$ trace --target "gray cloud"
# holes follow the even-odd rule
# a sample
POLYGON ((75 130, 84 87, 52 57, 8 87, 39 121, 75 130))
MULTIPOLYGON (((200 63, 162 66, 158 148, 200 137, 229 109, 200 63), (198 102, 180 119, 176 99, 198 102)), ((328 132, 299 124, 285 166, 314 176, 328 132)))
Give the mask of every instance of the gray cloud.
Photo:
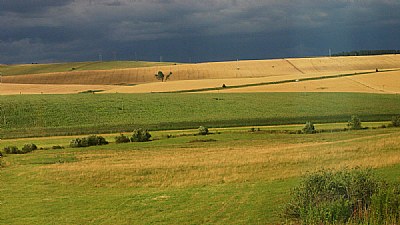
POLYGON ((161 54, 170 54, 170 60, 177 61, 196 56, 204 60, 222 60, 241 56, 250 58, 291 56, 324 54, 328 45, 341 51, 362 48, 399 48, 396 35, 400 26, 400 2, 396 0, 361 0, 302 0, 298 1, 286 0, 207 0, 200 1, 190 0, 77 0, 62 1, 40 0, 2 0, 0 4, 0 26, 3 30, 0 34, 0 60, 7 63, 41 60, 65 61, 74 60, 87 60, 101 52, 109 52, 118 51, 121 58, 127 59, 132 57, 132 51, 140 52, 145 59, 153 60, 161 54), (22 53, 22 49, 34 49, 41 54, 35 54, 31 51, 22 53))

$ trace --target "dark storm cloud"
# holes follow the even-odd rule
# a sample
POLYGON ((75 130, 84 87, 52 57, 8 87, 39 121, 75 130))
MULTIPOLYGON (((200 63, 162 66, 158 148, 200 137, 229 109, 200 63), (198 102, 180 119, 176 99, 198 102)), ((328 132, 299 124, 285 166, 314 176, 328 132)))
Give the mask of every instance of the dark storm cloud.
POLYGON ((78 0, 72 1, 27 0, 0 1, 0 62, 52 61, 95 60, 99 52, 105 56, 118 55, 118 59, 131 59, 137 54, 141 59, 156 60, 162 54, 165 60, 178 61, 188 61, 188 57, 203 61, 242 58, 263 58, 317 55, 326 54, 328 47, 338 51, 362 48, 400 48, 398 41, 400 22, 398 13, 400 9, 400 0, 302 0, 298 1, 288 0, 207 0, 200 1, 190 0, 78 0))
POLYGON ((64 1, 56 0, 1 0, 0 3, 0 13, 5 13, 9 12, 16 13, 25 13, 29 14, 44 11, 51 7, 67 5, 74 0, 62 0, 64 1))

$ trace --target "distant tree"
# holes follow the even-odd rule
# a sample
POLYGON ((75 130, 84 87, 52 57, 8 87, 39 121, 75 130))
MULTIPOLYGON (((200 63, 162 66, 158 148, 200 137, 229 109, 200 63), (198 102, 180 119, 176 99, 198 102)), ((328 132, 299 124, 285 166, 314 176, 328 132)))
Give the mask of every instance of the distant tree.
POLYGON ((398 116, 393 116, 392 119, 392 126, 396 127, 400 127, 400 115, 396 115, 398 116))
POLYGON ((199 132, 198 134, 202 135, 206 135, 209 134, 209 131, 207 127, 201 126, 198 128, 199 132))
POLYGON ((156 79, 163 81, 161 82, 167 81, 172 74, 172 72, 171 72, 167 75, 163 75, 165 74, 161 71, 158 71, 157 75, 156 73, 155 75, 156 79))
POLYGON ((130 140, 132 142, 146 142, 150 141, 151 135, 147 130, 141 128, 137 128, 139 129, 135 129, 130 140))
POLYGON ((302 133, 307 134, 311 134, 316 133, 316 130, 313 123, 308 121, 302 129, 302 133))
POLYGON ((348 121, 348 125, 347 125, 350 129, 357 130, 362 129, 361 120, 358 116, 354 115, 352 116, 350 121, 348 121))

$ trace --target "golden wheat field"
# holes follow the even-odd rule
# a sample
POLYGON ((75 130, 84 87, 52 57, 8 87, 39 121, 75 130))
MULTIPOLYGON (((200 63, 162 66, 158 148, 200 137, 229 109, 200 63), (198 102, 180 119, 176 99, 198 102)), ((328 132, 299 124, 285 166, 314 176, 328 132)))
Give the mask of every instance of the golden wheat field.
POLYGON ((307 81, 251 87, 228 89, 222 91, 229 92, 297 92, 301 91, 324 92, 357 92, 380 93, 400 93, 400 72, 396 71, 388 72, 388 70, 397 70, 400 66, 400 55, 382 55, 377 56, 326 57, 310 58, 300 58, 265 60, 253 60, 191 64, 183 64, 125 69, 81 71, 3 76, 3 85, 0 89, 0 94, 21 94, 60 93, 75 93, 90 90, 102 90, 106 93, 132 93, 165 92, 222 87, 223 83, 227 86, 235 86, 287 80, 310 78, 316 78, 324 76, 333 76, 343 74, 355 74, 355 76, 307 81), (158 70, 167 73, 172 72, 173 74, 167 82, 161 82, 153 76, 158 70), (29 86, 21 86, 15 84, 29 84, 29 86), (377 68, 382 72, 374 73, 377 68), (366 72, 370 74, 360 74, 366 72))

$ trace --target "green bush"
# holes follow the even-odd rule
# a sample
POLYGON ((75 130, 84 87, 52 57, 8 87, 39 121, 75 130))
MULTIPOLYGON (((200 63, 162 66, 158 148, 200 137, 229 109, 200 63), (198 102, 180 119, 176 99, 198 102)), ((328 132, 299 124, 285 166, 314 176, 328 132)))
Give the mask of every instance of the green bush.
POLYGON ((151 136, 151 135, 148 131, 141 128, 137 129, 135 129, 130 140, 133 142, 146 142, 150 140, 151 136))
POLYGON ((392 120, 391 122, 392 126, 396 127, 400 127, 400 115, 396 115, 398 116, 394 116, 393 115, 392 120))
POLYGON ((209 131, 207 127, 201 126, 198 128, 199 133, 197 133, 201 135, 205 135, 209 134, 209 131))
POLYGON ((108 144, 108 143, 105 138, 101 136, 91 135, 85 138, 78 138, 71 140, 70 145, 70 147, 75 148, 82 147, 86 147, 100 145, 104 145, 108 144))
POLYGON ((302 129, 302 133, 307 134, 311 134, 316 133, 316 131, 313 123, 311 122, 306 122, 305 126, 302 129))
POLYGON ((344 170, 339 172, 323 171, 307 176, 301 183, 299 187, 295 188, 292 192, 292 198, 286 206, 283 214, 286 220, 302 224, 344 224, 350 221, 355 224, 363 223, 374 224, 386 224, 380 222, 384 221, 396 224, 400 221, 400 189, 398 184, 394 190, 393 187, 378 179, 372 174, 371 170, 352 170, 348 171, 344 170), (373 223, 368 222, 376 221, 373 223))
POLYGON ((24 153, 28 153, 38 149, 36 145, 34 144, 25 144, 22 149, 23 154, 24 153))
POLYGON ((350 128, 348 129, 357 130, 362 129, 361 120, 358 116, 354 115, 351 118, 350 122, 349 120, 347 126, 350 128))
POLYGON ((117 143, 126 143, 130 142, 130 141, 129 137, 126 136, 122 134, 119 134, 121 135, 115 137, 116 144, 117 143))
POLYGON ((105 145, 109 144, 108 143, 104 137, 95 135, 91 135, 87 137, 88 146, 105 145))
POLYGON ((5 152, 3 153, 10 154, 22 154, 22 152, 17 148, 19 147, 13 146, 6 146, 8 147, 4 147, 3 151, 5 152))
POLYGON ((56 150, 57 149, 64 149, 64 147, 59 145, 54 145, 56 146, 52 146, 52 149, 56 150))

